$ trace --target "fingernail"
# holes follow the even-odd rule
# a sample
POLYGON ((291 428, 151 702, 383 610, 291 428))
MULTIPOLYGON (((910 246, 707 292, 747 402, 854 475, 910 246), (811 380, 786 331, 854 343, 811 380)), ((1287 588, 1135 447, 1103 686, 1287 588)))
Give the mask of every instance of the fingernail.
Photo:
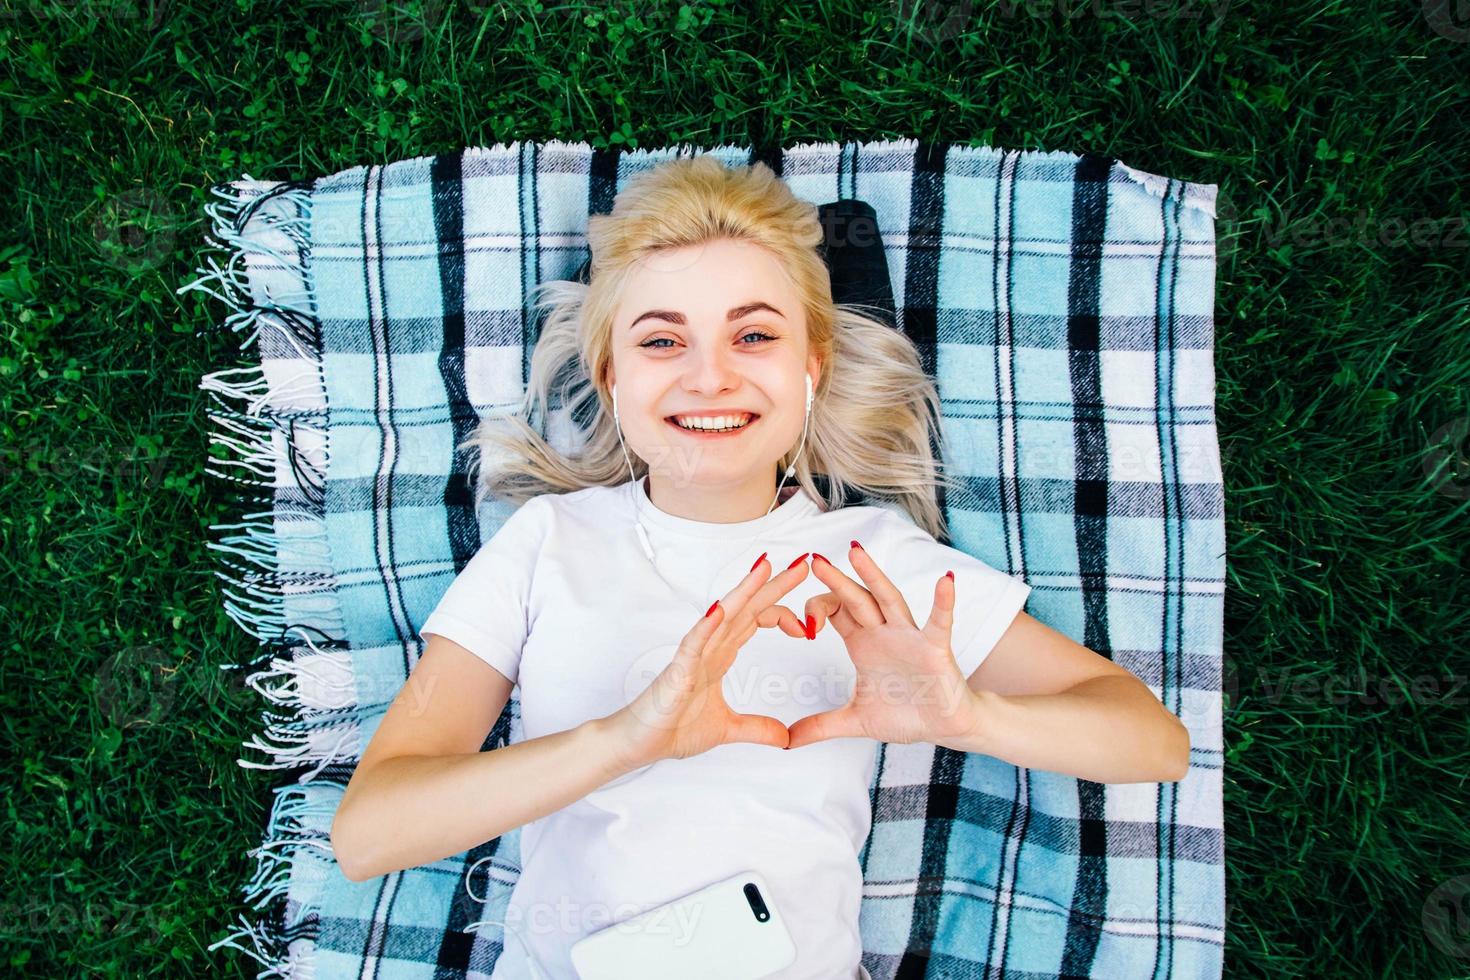
POLYGON ((808 615, 805 624, 805 632, 808 639, 813 641, 815 625, 814 615, 808 615))
POLYGON ((795 567, 806 559, 809 553, 804 553, 793 560, 787 567, 787 571, 795 567))
POLYGON ((952 582, 954 579, 954 575, 952 571, 947 571, 946 575, 952 582))
POLYGON ((862 547, 859 542, 855 539, 850 542, 850 546, 857 549, 862 550, 862 547))
POLYGON ((755 561, 751 567, 750 571, 754 571, 758 566, 767 556, 768 552, 763 552, 761 556, 755 561))
POLYGON ((812 553, 815 560, 820 560, 826 563, 831 564, 829 560, 819 553, 812 553))
POLYGON ((704 616, 708 618, 719 604, 719 600, 715 600, 711 605, 704 616))

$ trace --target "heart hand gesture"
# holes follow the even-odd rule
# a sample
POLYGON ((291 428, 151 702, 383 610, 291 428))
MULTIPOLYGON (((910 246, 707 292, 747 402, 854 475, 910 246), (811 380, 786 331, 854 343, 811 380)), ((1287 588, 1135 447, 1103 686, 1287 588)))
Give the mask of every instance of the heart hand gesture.
POLYGON ((805 603, 813 637, 828 620, 842 637, 857 673, 853 696, 845 706, 806 717, 789 726, 789 749, 825 739, 856 736, 897 743, 950 741, 973 728, 974 699, 950 649, 956 588, 951 574, 938 579, 933 608, 924 627, 917 626, 901 593, 858 542, 853 541, 848 559, 867 587, 851 579, 818 554, 812 558, 812 571, 831 590, 805 603))
POLYGON ((725 700, 722 682, 742 647, 761 628, 777 627, 790 636, 805 635, 794 613, 776 601, 800 584, 807 576, 807 564, 799 560, 772 577, 770 563, 762 557, 744 579, 707 612, 684 637, 671 661, 640 695, 614 715, 623 731, 619 740, 635 766, 653 761, 688 758, 729 742, 751 742, 785 749, 788 738, 787 726, 773 716, 735 712, 725 700))

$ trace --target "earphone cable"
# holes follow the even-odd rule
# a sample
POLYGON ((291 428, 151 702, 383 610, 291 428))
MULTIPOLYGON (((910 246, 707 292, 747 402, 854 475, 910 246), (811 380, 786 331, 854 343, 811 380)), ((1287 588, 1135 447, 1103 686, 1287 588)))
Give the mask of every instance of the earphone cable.
MULTIPOLYGON (((787 479, 795 473, 796 465, 806 440, 814 397, 812 380, 808 374, 806 378, 806 395, 802 437, 791 463, 786 468, 773 500, 766 513, 767 517, 774 508, 787 479)), ((647 532, 638 516, 638 503, 636 495, 641 492, 635 485, 633 489, 634 527, 645 555, 655 573, 677 597, 679 592, 658 569, 647 532)), ((637 479, 621 431, 617 402, 616 385, 612 385, 611 392, 616 433, 630 472, 630 483, 636 483, 637 479)), ((692 603, 696 609, 700 609, 699 603, 692 603)), ((743 551, 749 540, 738 550, 743 551)))
MULTIPOLYGON (((479 926, 487 924, 498 924, 516 938, 531 965, 535 980, 544 980, 544 974, 539 960, 532 951, 529 944, 515 927, 501 920, 481 919, 466 925, 461 932, 472 933, 479 926)), ((467 893, 472 900, 483 904, 486 900, 475 895, 470 887, 470 878, 476 868, 484 861, 493 859, 493 855, 478 859, 464 875, 464 886, 467 893)))

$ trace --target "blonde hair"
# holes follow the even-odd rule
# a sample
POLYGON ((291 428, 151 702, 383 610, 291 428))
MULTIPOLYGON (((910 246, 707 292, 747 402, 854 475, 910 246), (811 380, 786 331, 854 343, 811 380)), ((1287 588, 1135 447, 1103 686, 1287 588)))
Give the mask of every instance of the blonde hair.
MULTIPOLYGON (((605 377, 612 357, 613 315, 637 263, 655 252, 726 238, 758 244, 773 254, 803 300, 810 352, 821 357, 821 374, 815 388, 807 439, 793 477, 829 510, 841 506, 853 487, 879 505, 889 501, 937 539, 945 532, 944 516, 936 498, 936 486, 953 487, 930 448, 939 442, 939 396, 912 341, 900 331, 862 313, 857 304, 833 304, 829 270, 817 248, 824 238, 816 206, 801 199, 764 163, 733 167, 710 155, 669 159, 632 176, 616 197, 610 214, 589 216, 590 283, 555 279, 532 289, 533 309, 548 312, 531 358, 528 385, 517 412, 485 418, 461 448, 471 447, 477 464, 496 447, 505 451, 477 481, 476 508, 490 495, 519 504, 537 495, 621 484, 628 479, 628 465, 617 436, 605 377), (550 418, 552 406, 569 408, 572 419, 582 428, 580 451, 571 456, 556 450, 528 420, 550 418), (814 480, 825 477, 826 497, 814 480), (513 431, 494 431, 503 422, 513 431)), ((636 480, 647 474, 647 464, 631 453, 636 480)), ((795 444, 777 468, 784 472, 796 450, 795 444)))

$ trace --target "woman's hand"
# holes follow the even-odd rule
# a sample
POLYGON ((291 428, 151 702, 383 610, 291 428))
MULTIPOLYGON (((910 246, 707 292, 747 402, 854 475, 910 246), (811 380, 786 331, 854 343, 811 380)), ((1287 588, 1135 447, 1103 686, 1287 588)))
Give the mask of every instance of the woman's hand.
POLYGON ((901 593, 856 541, 848 558, 868 588, 852 580, 818 554, 811 562, 816 576, 832 590, 806 602, 813 637, 828 619, 843 639, 857 672, 853 696, 845 706, 802 718, 789 727, 789 749, 835 737, 864 737, 895 743, 944 742, 973 728, 975 700, 954 658, 950 643, 955 597, 953 577, 946 575, 937 580, 933 609, 923 629, 917 626, 901 593))
POLYGON ((771 564, 763 557, 746 577, 685 635, 672 660, 639 696, 613 715, 634 767, 667 758, 687 758, 728 742, 751 742, 785 748, 788 742, 788 728, 778 719, 764 715, 735 713, 725 701, 721 683, 741 648, 760 627, 778 626, 788 635, 805 639, 804 629, 792 610, 774 603, 806 578, 808 566, 804 560, 770 578, 771 564))

